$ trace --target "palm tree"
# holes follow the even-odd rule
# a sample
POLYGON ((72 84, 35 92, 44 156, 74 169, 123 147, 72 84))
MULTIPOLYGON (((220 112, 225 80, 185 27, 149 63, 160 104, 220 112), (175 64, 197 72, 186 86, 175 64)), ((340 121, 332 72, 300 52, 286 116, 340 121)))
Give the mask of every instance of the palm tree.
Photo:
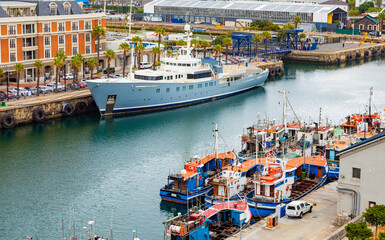
POLYGON ((144 53, 145 48, 142 43, 139 43, 139 44, 135 46, 135 51, 137 54, 137 60, 138 68, 140 68, 141 54, 143 51, 144 53))
MULTIPOLYGON (((60 51, 56 52, 56 57, 60 59, 63 63, 63 64, 61 69, 63 70, 63 76, 65 75, 65 65, 67 57, 66 53, 62 50, 58 50, 60 51)), ((65 77, 63 77, 64 79, 65 91, 67 90, 66 87, 66 82, 67 78, 65 77)), ((60 82, 60 73, 58 77, 58 82, 60 82)))
POLYGON ((167 50, 167 57, 171 57, 173 55, 173 51, 171 50, 167 50))
POLYGON ((301 33, 297 36, 300 38, 301 46, 301 50, 303 47, 302 48, 303 43, 302 40, 306 38, 306 34, 305 33, 301 33))
POLYGON ((158 46, 160 49, 160 45, 161 41, 163 35, 164 36, 166 32, 163 28, 159 27, 157 28, 156 28, 154 32, 157 34, 158 38, 158 46))
POLYGON ((256 34, 252 36, 254 41, 256 45, 255 46, 255 57, 257 57, 258 51, 258 46, 259 42, 263 41, 262 40, 262 36, 261 35, 257 33, 258 34, 256 34))
POLYGON ((107 69, 108 69, 107 73, 107 77, 109 78, 110 72, 110 66, 111 60, 116 58, 116 54, 114 50, 110 49, 107 49, 104 53, 104 54, 107 59, 108 66, 107 69))
POLYGON ((197 39, 193 39, 191 40, 191 44, 193 47, 193 55, 196 55, 196 49, 199 48, 200 44, 199 46, 199 41, 197 39))
POLYGON ((35 67, 37 71, 37 88, 36 95, 39 96, 39 91, 40 91, 39 87, 40 73, 44 65, 42 61, 40 60, 36 60, 33 64, 34 68, 35 67))
MULTIPOLYGON (((137 46, 138 44, 143 42, 143 39, 138 36, 134 36, 132 39, 132 41, 135 45, 135 53, 137 57, 137 46)), ((137 61, 135 61, 134 64, 134 68, 138 67, 136 65, 136 63, 137 61)))
POLYGON ((129 44, 130 43, 124 42, 120 44, 119 49, 119 50, 123 50, 123 76, 125 76, 126 60, 127 50, 128 52, 131 48, 129 44))
POLYGON ((295 29, 297 29, 298 23, 302 23, 302 20, 300 16, 295 16, 293 20, 293 21, 295 25, 295 29))
POLYGON ((378 15, 379 25, 379 31, 382 32, 383 22, 385 19, 385 13, 383 12, 382 12, 378 15))
POLYGON ((100 26, 95 26, 92 31, 91 34, 97 38, 97 59, 99 62, 100 58, 100 50, 99 52, 100 46, 100 38, 105 36, 106 32, 105 28, 104 28, 100 26))
POLYGON ((161 54, 161 49, 158 47, 153 47, 151 51, 154 55, 153 70, 155 70, 156 64, 156 56, 161 54))
POLYGON ((181 40, 178 40, 176 44, 180 46, 183 46, 187 44, 183 39, 179 39, 181 40))
POLYGON ((228 60, 228 48, 231 44, 232 46, 232 39, 228 37, 224 38, 223 37, 222 44, 225 46, 226 50, 226 64, 228 60))
POLYGON ((0 85, 2 85, 3 81, 5 78, 5 76, 3 68, 0 68, 0 85))
POLYGON ((267 41, 272 38, 271 33, 267 31, 264 31, 262 34, 262 38, 264 39, 265 43, 265 58, 267 55, 267 41))
POLYGON ((200 41, 201 48, 202 46, 203 48, 204 54, 204 58, 206 58, 206 56, 207 48, 210 47, 210 43, 207 41, 200 41))
POLYGON ((223 50, 222 46, 219 44, 213 46, 214 50, 215 54, 216 52, 215 56, 215 60, 217 60, 217 58, 223 50))
POLYGON ((56 81, 55 92, 59 91, 58 90, 58 83, 59 73, 60 75, 59 71, 64 65, 64 63, 61 58, 55 57, 52 62, 51 65, 56 67, 56 81))
POLYGON ((93 79, 93 72, 95 68, 98 68, 99 64, 100 63, 96 60, 98 59, 92 58, 87 60, 87 64, 90 70, 91 74, 91 79, 93 79))
POLYGON ((19 98, 20 78, 22 74, 24 71, 24 65, 20 63, 16 63, 15 65, 15 69, 17 74, 17 98, 19 98))
POLYGON ((84 60, 82 55, 78 53, 71 58, 71 65, 74 72, 73 75, 74 75, 73 82, 73 89, 75 89, 75 83, 78 79, 78 73, 80 69, 83 64, 83 60, 84 60))

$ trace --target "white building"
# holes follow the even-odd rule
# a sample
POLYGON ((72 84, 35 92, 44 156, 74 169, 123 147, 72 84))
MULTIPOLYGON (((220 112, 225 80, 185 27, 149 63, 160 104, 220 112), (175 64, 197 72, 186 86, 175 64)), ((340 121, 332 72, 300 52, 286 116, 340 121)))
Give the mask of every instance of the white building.
POLYGON ((338 181, 338 200, 337 213, 342 216, 358 216, 368 208, 377 204, 385 204, 385 131, 375 136, 345 149, 338 153, 337 156, 340 160, 340 177, 338 181))

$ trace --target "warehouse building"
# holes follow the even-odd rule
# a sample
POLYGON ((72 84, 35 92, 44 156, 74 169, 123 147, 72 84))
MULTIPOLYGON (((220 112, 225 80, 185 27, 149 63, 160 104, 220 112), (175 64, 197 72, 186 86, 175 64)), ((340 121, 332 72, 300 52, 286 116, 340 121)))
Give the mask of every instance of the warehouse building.
POLYGON ((266 20, 277 22, 285 22, 292 21, 295 16, 300 16, 303 22, 309 22, 332 23, 337 20, 345 24, 347 16, 347 12, 339 7, 331 5, 304 4, 288 3, 259 2, 221 1, 184 1, 162 0, 156 0, 149 3, 144 6, 144 16, 159 17, 166 22, 172 22, 172 19, 182 19, 183 22, 197 22, 213 24, 218 23, 223 24, 227 21, 237 21, 237 19, 266 20))

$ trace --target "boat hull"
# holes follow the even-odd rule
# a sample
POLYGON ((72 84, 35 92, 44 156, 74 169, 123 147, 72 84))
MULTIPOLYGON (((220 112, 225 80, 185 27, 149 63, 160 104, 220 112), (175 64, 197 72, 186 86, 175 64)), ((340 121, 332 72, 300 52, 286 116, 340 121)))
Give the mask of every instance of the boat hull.
POLYGON ((201 199, 206 193, 212 189, 213 189, 213 186, 209 186, 195 191, 189 192, 189 194, 183 193, 172 188, 171 183, 170 185, 163 187, 160 191, 160 195, 162 200, 165 201, 179 204, 183 205, 187 205, 187 203, 192 203, 197 201, 201 199))
POLYGON ((223 82, 219 79, 187 83, 148 82, 134 83, 121 81, 111 82, 106 81, 102 82, 92 81, 87 81, 87 84, 90 89, 95 102, 99 109, 101 115, 110 115, 126 113, 134 114, 152 111, 156 111, 187 106, 226 97, 240 93, 263 85, 268 77, 268 71, 264 71, 256 75, 252 75, 235 81, 223 82), (112 111, 106 111, 107 107, 107 101, 112 96, 115 100, 112 111))

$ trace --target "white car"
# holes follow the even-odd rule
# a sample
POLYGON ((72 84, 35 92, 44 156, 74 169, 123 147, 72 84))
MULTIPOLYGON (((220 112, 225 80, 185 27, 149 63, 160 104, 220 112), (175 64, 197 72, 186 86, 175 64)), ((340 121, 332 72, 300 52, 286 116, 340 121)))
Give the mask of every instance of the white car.
POLYGON ((286 215, 289 217, 297 217, 302 218, 304 214, 308 212, 312 212, 312 206, 310 203, 303 201, 294 201, 286 205, 286 215))
POLYGON ((140 69, 148 69, 152 67, 152 64, 148 62, 141 62, 140 65, 140 69))
MULTIPOLYGON (((20 87, 19 90, 19 95, 22 96, 27 96, 28 95, 28 91, 24 88, 20 87)), ((13 90, 17 91, 17 87, 16 86, 13 90)))
POLYGON ((74 78, 72 73, 69 73, 65 74, 66 75, 62 78, 68 80, 73 80, 73 78, 74 78))

